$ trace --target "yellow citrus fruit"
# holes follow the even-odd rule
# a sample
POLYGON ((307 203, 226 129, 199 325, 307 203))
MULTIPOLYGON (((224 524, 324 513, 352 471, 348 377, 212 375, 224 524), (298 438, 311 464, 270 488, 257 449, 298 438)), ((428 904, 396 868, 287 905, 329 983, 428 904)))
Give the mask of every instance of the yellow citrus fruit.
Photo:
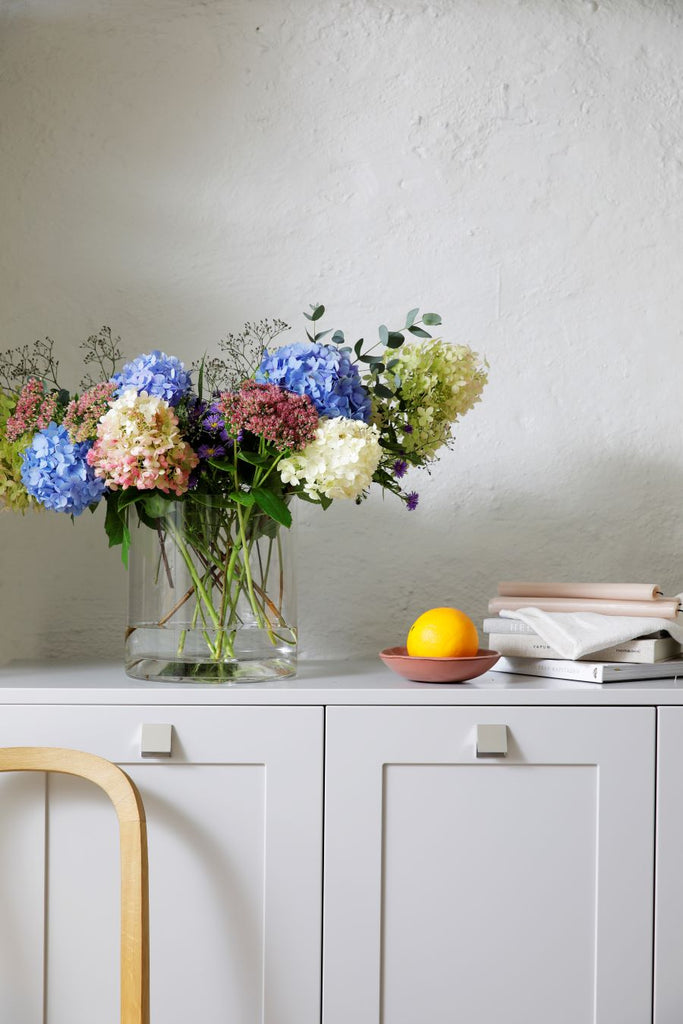
POLYGON ((463 612, 455 608, 447 607, 438 607, 424 612, 412 625, 407 638, 407 652, 409 656, 424 657, 471 657, 476 655, 478 650, 478 632, 472 620, 463 612))

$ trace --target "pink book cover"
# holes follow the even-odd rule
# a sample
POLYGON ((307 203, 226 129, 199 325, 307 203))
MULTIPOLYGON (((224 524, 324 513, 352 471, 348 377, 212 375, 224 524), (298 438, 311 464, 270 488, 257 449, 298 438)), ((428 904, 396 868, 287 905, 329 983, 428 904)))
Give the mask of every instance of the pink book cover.
POLYGON ((680 604, 679 599, 635 600, 608 600, 553 597, 508 597, 500 596, 489 600, 488 611, 496 614, 503 610, 515 610, 527 607, 533 607, 550 612, 594 612, 600 614, 630 616, 647 616, 668 619, 676 619, 680 604))
POLYGON ((498 595, 507 597, 570 598, 647 601, 661 598, 662 592, 657 584, 631 583, 570 583, 509 581, 498 583, 498 595))

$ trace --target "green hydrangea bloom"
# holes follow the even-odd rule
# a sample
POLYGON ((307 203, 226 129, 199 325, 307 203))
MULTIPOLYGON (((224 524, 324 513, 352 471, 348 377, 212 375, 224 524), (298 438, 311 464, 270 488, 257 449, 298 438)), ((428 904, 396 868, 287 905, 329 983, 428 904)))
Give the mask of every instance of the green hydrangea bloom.
POLYGON ((36 507, 36 502, 27 492, 21 480, 22 453, 30 441, 30 437, 23 438, 17 442, 9 442, 5 436, 5 428, 8 420, 14 410, 15 400, 0 391, 0 509, 5 508, 14 511, 24 512, 30 508, 36 507))
POLYGON ((414 464, 431 461, 437 450, 451 441, 451 427, 478 402, 488 379, 487 364, 481 363, 478 354, 466 345, 452 345, 436 338, 419 343, 407 343, 397 352, 386 352, 386 360, 397 358, 398 362, 391 371, 391 379, 395 373, 400 380, 397 405, 392 405, 392 418, 407 459, 414 464), (408 424, 408 430, 402 430, 404 424, 408 424))

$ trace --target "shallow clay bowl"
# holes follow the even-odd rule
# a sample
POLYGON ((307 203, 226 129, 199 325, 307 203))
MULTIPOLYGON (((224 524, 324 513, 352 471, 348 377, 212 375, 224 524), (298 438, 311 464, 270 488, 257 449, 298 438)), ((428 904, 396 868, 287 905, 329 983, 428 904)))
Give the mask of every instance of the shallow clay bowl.
POLYGON ((463 682, 474 678, 486 672, 497 662, 501 655, 495 651, 480 649, 475 657, 417 657, 408 655, 405 646, 388 648, 380 652, 380 657, 387 666, 401 676, 411 681, 435 683, 444 683, 463 682))

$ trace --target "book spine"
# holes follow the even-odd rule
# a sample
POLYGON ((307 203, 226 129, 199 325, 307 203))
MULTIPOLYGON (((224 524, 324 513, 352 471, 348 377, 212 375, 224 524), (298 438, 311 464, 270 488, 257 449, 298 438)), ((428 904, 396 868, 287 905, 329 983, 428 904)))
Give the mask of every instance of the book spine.
MULTIPOLYGON (((674 656, 682 651, 680 645, 672 637, 659 639, 645 639, 625 642, 584 655, 582 660, 648 664, 674 656)), ((488 633, 488 647, 506 656, 525 657, 537 657, 561 659, 562 655, 536 635, 488 633)))

